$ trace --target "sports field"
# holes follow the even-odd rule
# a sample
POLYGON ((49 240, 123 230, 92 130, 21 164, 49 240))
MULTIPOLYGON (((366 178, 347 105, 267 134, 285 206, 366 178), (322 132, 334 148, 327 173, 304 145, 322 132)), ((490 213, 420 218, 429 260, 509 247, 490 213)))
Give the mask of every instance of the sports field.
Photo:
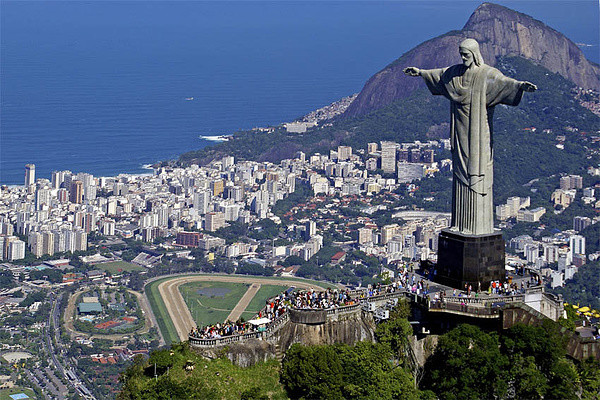
POLYGON ((13 387, 15 388, 7 389, 0 389, 0 400, 11 400, 13 399, 9 396, 14 394, 25 393, 28 397, 29 395, 29 399, 37 399, 37 397, 33 391, 33 390, 25 388, 17 387, 13 387))
POLYGON ((249 319, 264 305, 265 299, 280 292, 271 286, 279 286, 283 291, 290 286, 323 288, 330 287, 336 287, 332 284, 298 278, 278 277, 262 277, 238 275, 222 275, 192 274, 186 275, 168 276, 148 283, 145 287, 145 291, 162 334, 167 344, 184 340, 191 327, 195 326, 195 317, 186 306, 186 302, 180 292, 178 287, 194 282, 211 282, 219 285, 223 283, 248 284, 252 283, 261 285, 257 294, 250 302, 242 314, 242 318, 249 319), (171 291, 167 293, 165 286, 169 284, 171 291), (176 301, 179 296, 181 305, 176 301), (172 321, 175 317, 177 324, 172 321), (167 296, 166 300, 163 296, 167 296))
POLYGON ((95 265, 100 269, 102 269, 112 274, 117 274, 121 272, 140 271, 144 270, 144 268, 138 265, 134 264, 124 261, 113 261, 111 262, 103 263, 95 265))

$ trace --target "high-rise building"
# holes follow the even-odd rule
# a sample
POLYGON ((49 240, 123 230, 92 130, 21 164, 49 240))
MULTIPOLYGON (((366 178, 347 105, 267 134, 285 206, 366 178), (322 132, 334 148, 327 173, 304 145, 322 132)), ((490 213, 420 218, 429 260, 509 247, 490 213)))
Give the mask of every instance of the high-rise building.
POLYGON ((27 164, 25 167, 25 186, 28 188, 35 184, 35 165, 33 164, 27 164))
POLYGON ((48 231, 44 231, 43 233, 42 231, 43 239, 43 254, 53 255, 55 247, 54 242, 54 235, 52 232, 48 231))
POLYGON ((72 181, 70 191, 70 197, 69 199, 71 203, 74 203, 79 204, 83 203, 83 182, 79 181, 72 181))
POLYGON ((44 248, 43 244, 43 237, 42 233, 33 231, 29 233, 28 238, 28 242, 30 249, 34 256, 39 257, 40 257, 44 254, 43 252, 44 248))
POLYGON ((50 206, 51 202, 51 193, 50 189, 44 188, 39 188, 36 192, 35 203, 35 207, 38 211, 42 209, 44 205, 46 206, 50 206))
POLYGON ((14 232, 14 227, 10 221, 3 221, 1 222, 0 223, 0 235, 12 236, 14 232))
POLYGON ((548 263, 553 263, 558 262, 559 256, 559 247, 553 244, 543 244, 543 256, 544 260, 548 263))
POLYGON ((87 233, 89 233, 96 230, 96 216, 95 214, 91 212, 86 212, 83 217, 82 226, 83 230, 87 233))
POLYGON ((116 199, 112 198, 109 198, 105 205, 106 209, 106 211, 105 211, 107 215, 116 215, 117 211, 117 203, 116 199))
POLYGON ((530 263, 534 263, 539 256, 539 247, 537 243, 530 243, 525 245, 525 247, 524 252, 526 260, 530 263))
POLYGON ((85 231, 81 230, 77 230, 76 232, 75 230, 75 251, 86 251, 87 249, 87 234, 85 231))
POLYGON ((188 232, 182 231, 184 232, 178 232, 176 239, 176 244, 183 246, 194 247, 198 247, 201 237, 202 239, 202 234, 198 232, 188 232))
POLYGON ((398 161, 403 161, 408 162, 409 160, 409 155, 410 153, 408 149, 399 149, 397 153, 398 157, 398 161))
POLYGON ((219 196, 223 193, 224 189, 224 182, 221 178, 220 180, 212 181, 211 184, 210 184, 213 196, 219 196))
POLYGON ((430 164, 435 162, 435 151, 432 149, 425 149, 422 155, 422 161, 426 163, 430 164))
POLYGON ((581 189, 583 186, 583 180, 581 176, 577 175, 567 175, 569 176, 564 176, 560 178, 560 189, 566 190, 575 189, 581 189))
POLYGON ((378 151, 378 144, 376 143, 368 143, 367 148, 367 152, 370 154, 374 153, 378 151))
POLYGON ((373 171, 377 169, 377 158, 368 158, 366 161, 365 166, 366 164, 366 170, 369 171, 373 171))
POLYGON ((381 141, 381 169, 386 173, 395 173, 396 169, 396 155, 397 143, 391 142, 381 141))
POLYGON ((573 255, 577 254, 581 255, 585 255, 586 254, 585 243, 586 241, 584 236, 578 235, 572 235, 569 240, 569 244, 570 250, 573 255))
POLYGON ((60 188, 57 192, 57 200, 62 203, 66 203, 69 199, 69 194, 68 190, 64 188, 60 188))
POLYGON ((193 208, 197 210, 201 214, 206 214, 209 210, 210 192, 206 191, 199 191, 194 193, 193 204, 193 208))
POLYGON ((128 185, 122 182, 115 182, 113 186, 113 195, 116 196, 123 196, 128 194, 128 185))
POLYGON ((409 162, 414 163, 419 163, 421 160, 421 153, 419 149, 418 148, 414 148, 410 150, 409 157, 409 162))
POLYGON ((349 160, 352 154, 352 147, 348 146, 338 146, 337 154, 338 160, 339 161, 345 161, 349 160))
POLYGON ((305 240, 308 240, 313 237, 316 233, 316 222, 311 220, 310 220, 305 223, 304 228, 305 228, 304 235, 305 240))
POLYGON ((580 232, 592 224, 592 220, 588 217, 580 216, 575 216, 573 222, 573 229, 578 232, 580 232))
POLYGON ((370 242, 374 241, 373 240, 372 230, 369 228, 359 228, 358 231, 358 244, 364 244, 370 242))
POLYGON ((224 169, 226 169, 234 165, 235 161, 234 157, 232 156, 227 156, 222 158, 222 165, 224 169))
POLYGON ((65 231, 63 231, 55 230, 54 232, 53 230, 54 236, 54 252, 57 253, 63 252, 67 251, 66 246, 66 236, 65 231))
POLYGON ((101 222, 101 228, 100 230, 103 235, 108 236, 114 236, 115 234, 116 227, 116 223, 114 220, 110 219, 103 219, 101 222))
POLYGON ((21 259, 25 258, 25 242, 17 239, 10 241, 7 254, 7 260, 12 261, 21 259))
POLYGON ((61 188, 61 186, 65 181, 65 174, 70 171, 53 171, 52 173, 51 180, 51 184, 53 189, 57 189, 61 188))
POLYGON ((397 224, 392 224, 390 225, 386 225, 381 228, 381 243, 385 245, 386 244, 396 236, 398 235, 399 229, 399 225, 397 224))
POLYGON ((215 231, 220 228, 225 226, 225 215, 221 212, 213 212, 206 214, 205 226, 205 230, 210 231, 215 231))

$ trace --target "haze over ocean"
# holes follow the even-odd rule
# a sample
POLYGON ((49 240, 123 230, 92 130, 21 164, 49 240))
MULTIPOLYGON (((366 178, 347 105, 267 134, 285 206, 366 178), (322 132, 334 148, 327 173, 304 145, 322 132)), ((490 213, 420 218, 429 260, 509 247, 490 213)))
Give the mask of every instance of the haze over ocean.
MULTIPOLYGON (((49 178, 52 170, 86 171, 98 176, 145 172, 141 165, 174 158, 181 153, 211 144, 198 136, 215 135, 288 121, 360 90, 368 78, 414 46, 449 30, 460 29, 480 2, 471 1, 359 2, 76 2, 1 1, 0 12, 1 40, 0 184, 23 184, 24 164, 36 163, 37 176, 49 178)), ((535 17, 578 43, 592 45, 582 48, 588 59, 599 63, 598 1, 499 1, 503 5, 535 17)))

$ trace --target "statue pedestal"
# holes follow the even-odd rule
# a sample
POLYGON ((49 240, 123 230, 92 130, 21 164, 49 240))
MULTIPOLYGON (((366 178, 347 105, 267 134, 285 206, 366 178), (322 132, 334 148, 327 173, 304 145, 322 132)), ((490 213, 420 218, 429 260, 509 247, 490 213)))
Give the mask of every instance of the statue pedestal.
POLYGON ((492 280, 505 281, 505 244, 501 233, 495 233, 483 235, 467 235, 444 228, 439 235, 438 249, 437 280, 441 283, 463 290, 466 285, 471 285, 473 292, 477 290, 480 284, 481 290, 486 290, 492 280))

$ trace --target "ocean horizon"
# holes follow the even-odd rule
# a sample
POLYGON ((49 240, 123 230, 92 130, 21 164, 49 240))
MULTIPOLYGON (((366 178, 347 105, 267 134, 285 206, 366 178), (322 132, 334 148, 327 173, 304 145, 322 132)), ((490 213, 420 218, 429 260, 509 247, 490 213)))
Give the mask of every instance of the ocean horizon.
MULTIPOLYGON (((407 1, 391 2, 335 1, 254 2, 151 2, 1 1, 0 74, 0 185, 23 184, 25 164, 36 164, 37 177, 49 178, 53 170, 69 170, 103 176, 149 173, 147 167, 155 162, 177 158, 182 153, 216 144, 216 137, 237 131, 285 123, 361 90, 367 79, 419 43, 463 26, 480 2, 407 1)), ((503 5, 537 18, 579 44, 587 58, 598 63, 598 3, 593 1, 550 2, 528 1, 499 1, 503 5)))

